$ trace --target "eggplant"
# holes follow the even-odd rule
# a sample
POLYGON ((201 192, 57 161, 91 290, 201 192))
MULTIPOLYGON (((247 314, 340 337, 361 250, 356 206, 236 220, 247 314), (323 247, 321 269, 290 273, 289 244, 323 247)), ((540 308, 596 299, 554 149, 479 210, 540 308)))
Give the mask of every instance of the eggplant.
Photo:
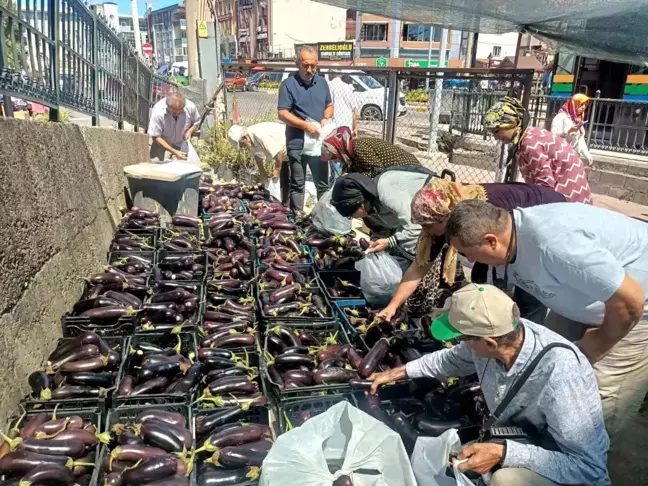
POLYGON ((184 476, 179 476, 178 475, 171 477, 166 477, 162 479, 155 481, 147 482, 144 486, 189 486, 189 479, 184 476))
POLYGON ((92 308, 80 314, 80 316, 89 318, 92 320, 112 320, 127 316, 133 314, 133 312, 125 307, 121 306, 111 306, 107 307, 92 308))
POLYGON ((28 382, 32 390, 33 396, 38 397, 39 400, 47 400, 51 398, 51 392, 52 384, 49 375, 43 371, 35 371, 29 375, 28 382))
MULTIPOLYGON (((20 437, 24 438, 31 437, 35 432, 39 430, 41 426, 49 420, 49 415, 45 413, 41 412, 30 417, 22 428, 19 433, 20 437)), ((14 427, 18 427, 17 423, 14 427)))
POLYGON ((81 360, 98 356, 100 352, 98 345, 94 344, 83 344, 77 348, 70 350, 63 354, 59 355, 55 358, 48 360, 48 369, 56 370, 65 363, 75 361, 81 360))
POLYGON ((30 438, 23 440, 17 449, 41 454, 57 456, 65 456, 77 459, 84 455, 86 446, 82 441, 76 440, 65 440, 49 439, 41 440, 30 438))
POLYGON ((98 444, 99 440, 97 436, 94 432, 88 430, 82 429, 67 429, 55 435, 55 439, 58 441, 66 441, 70 440, 83 442, 86 447, 90 447, 98 444))
POLYGON ((152 446, 160 448, 169 453, 179 453, 185 450, 191 449, 191 438, 190 436, 188 442, 177 435, 178 430, 169 424, 155 420, 150 420, 141 425, 141 435, 145 443, 152 446))
POLYGON ((112 472, 105 476, 103 486, 123 486, 124 482, 122 476, 120 472, 112 472))
POLYGON ((137 416, 136 421, 138 423, 144 423, 150 420, 155 420, 167 423, 168 424, 186 428, 186 422, 185 418, 181 413, 155 409, 146 409, 137 416))
POLYGON ((232 346, 236 347, 243 346, 253 346, 255 343, 255 334, 232 334, 227 336, 224 336, 218 339, 213 343, 214 347, 219 347, 232 346))
POLYGON ((75 483, 75 477, 72 471, 68 468, 64 466, 41 465, 32 469, 22 477, 19 486, 30 486, 34 485, 49 486, 73 486, 75 483))
POLYGON ((291 382, 296 383, 302 386, 311 386, 313 383, 313 372, 304 370, 289 370, 282 374, 282 378, 287 382, 291 382))
POLYGON ((204 436, 212 432, 217 427, 226 423, 234 421, 243 415, 244 411, 238 407, 226 409, 210 415, 200 416, 195 419, 196 435, 199 436, 204 436))
POLYGON ((256 392, 257 390, 254 383, 253 383, 246 377, 231 377, 232 379, 228 378, 209 383, 208 386, 209 391, 212 395, 216 396, 233 394, 234 395, 248 395, 256 392))
POLYGON ((316 384, 324 384, 346 382, 358 376, 355 371, 342 368, 330 367, 332 368, 320 369, 312 376, 316 384))
POLYGON ((143 445, 143 439, 138 435, 134 432, 130 430, 125 430, 118 434, 117 439, 117 445, 143 445))
POLYGON ((214 453, 210 460, 213 464, 233 468, 249 466, 255 466, 260 467, 268 452, 264 452, 254 451, 244 446, 233 446, 221 449, 215 452, 214 453))
POLYGON ((74 361, 64 363, 60 368, 63 373, 67 373, 84 372, 100 370, 104 368, 108 363, 108 357, 99 356, 98 357, 88 358, 84 360, 74 361))
POLYGON ((260 474, 260 469, 255 466, 240 467, 242 468, 232 469, 211 468, 198 472, 197 485, 200 486, 234 486, 256 480, 260 474))
POLYGON ((126 306, 130 306, 135 309, 140 309, 142 306, 142 301, 137 297, 131 293, 125 292, 107 291, 105 294, 106 297, 113 299, 126 306))
POLYGON ((275 326, 269 330, 277 335, 289 346, 303 346, 299 338, 292 331, 285 327, 281 326, 275 326))
POLYGON ((400 435, 408 454, 411 454, 414 448, 415 443, 419 436, 419 434, 407 418, 403 412, 398 412, 391 415, 391 420, 392 428, 400 435))
POLYGON ((452 428, 458 429, 464 427, 465 424, 459 420, 433 420, 428 418, 424 412, 416 416, 412 424, 415 430, 419 432, 422 436, 438 437, 446 431, 452 428))
POLYGON ((65 399, 70 398, 93 397, 97 397, 106 392, 106 390, 100 387, 83 386, 73 385, 64 385, 52 391, 52 399, 65 399))
POLYGON ((191 227, 198 228, 202 221, 200 218, 186 215, 176 215, 172 217, 172 222, 174 226, 191 227))
POLYGON ((312 357, 299 354, 281 354, 275 358, 275 364, 279 366, 285 366, 294 367, 303 365, 304 366, 313 366, 314 362, 312 357))
POLYGON ((0 473, 5 474, 10 474, 14 475, 27 473, 34 468, 40 466, 57 466, 70 468, 74 465, 72 459, 64 456, 58 456, 48 455, 22 450, 16 450, 0 458, 0 473))
POLYGON ((66 383, 73 385, 91 386, 96 387, 110 388, 114 382, 114 376, 112 372, 80 372, 76 373, 67 374, 66 383))
POLYGON ((295 354, 308 355, 309 351, 307 347, 303 346, 291 346, 283 348, 279 354, 283 355, 288 354, 295 354))
POLYGON ((389 348, 389 341, 385 338, 381 338, 372 348, 365 357, 358 368, 358 373, 363 377, 368 377, 375 371, 377 367, 386 355, 389 348))
POLYGON ((177 471, 177 460, 174 456, 165 455, 153 457, 147 460, 134 468, 125 470, 122 474, 124 481, 130 485, 143 485, 150 482, 166 478, 175 475, 177 471))
POLYGON ((215 370, 210 371, 204 378, 204 383, 210 383, 218 380, 222 378, 236 376, 245 376, 249 373, 247 370, 241 367, 232 368, 215 370))
POLYGON ((131 394, 133 390, 135 383, 135 378, 130 375, 125 375, 122 379, 118 387, 116 394, 119 396, 127 396, 131 394))
POLYGON ((159 376, 143 383, 135 387, 131 392, 130 396, 136 396, 146 394, 152 394, 157 393, 167 387, 170 381, 164 376, 159 376))
POLYGON ((110 453, 110 460, 115 461, 126 461, 131 462, 146 461, 154 457, 169 455, 162 449, 145 445, 133 444, 127 444, 129 445, 117 446, 110 453))
POLYGON ((244 425, 228 429, 224 431, 214 435, 207 439, 201 449, 211 452, 226 447, 239 445, 260 440, 267 431, 267 427, 263 427, 257 424, 251 424, 249 425, 244 425))
POLYGON ((352 388, 357 389, 366 390, 370 390, 373 383, 373 382, 367 380, 363 380, 358 378, 354 378, 354 379, 349 380, 349 384, 352 388))

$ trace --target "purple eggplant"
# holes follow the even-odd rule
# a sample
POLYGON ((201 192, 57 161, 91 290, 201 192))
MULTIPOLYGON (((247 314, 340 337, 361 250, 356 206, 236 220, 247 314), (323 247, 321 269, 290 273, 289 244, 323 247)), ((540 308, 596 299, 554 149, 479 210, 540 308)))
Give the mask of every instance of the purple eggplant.
POLYGON ((251 424, 234 427, 214 435, 207 439, 203 445, 202 450, 206 450, 212 452, 223 447, 234 446, 256 441, 261 439, 268 431, 267 427, 264 427, 257 424, 251 424))
POLYGON ((264 452, 254 451, 244 446, 233 446, 221 449, 215 452, 214 453, 210 460, 213 464, 231 468, 236 468, 248 466, 255 466, 260 467, 267 454, 267 451, 264 452))
POLYGON ((30 486, 34 485, 45 486, 73 486, 75 483, 75 477, 72 471, 68 468, 64 466, 41 465, 32 469, 20 479, 19 486, 30 486))
POLYGON ((127 461, 131 462, 146 461, 154 457, 167 456, 167 453, 162 449, 145 445, 137 444, 127 444, 129 445, 116 446, 110 453, 110 461, 127 461))
POLYGON ((195 419, 196 435, 200 437, 208 435, 215 429, 221 425, 234 421, 243 416, 244 412, 241 408, 236 407, 223 410, 210 415, 199 416, 195 419))
POLYGON ((168 424, 183 427, 187 426, 185 418, 181 413, 155 409, 146 409, 137 416, 136 422, 143 423, 151 420, 155 420, 167 423, 168 424))
POLYGON ((149 380, 139 385, 134 388, 129 396, 135 396, 147 394, 153 394, 158 393, 169 385, 169 379, 163 376, 159 376, 149 380))
POLYGON ((71 468, 73 465, 72 459, 68 457, 62 456, 47 455, 23 450, 16 450, 0 458, 0 473, 16 475, 21 474, 26 474, 34 468, 40 466, 55 466, 71 468))
POLYGON ((251 481, 255 481, 260 476, 260 468, 253 466, 247 466, 234 469, 211 468, 199 473, 197 483, 198 486, 230 486, 240 484, 244 484, 251 481))
POLYGON ((382 338, 375 344, 362 361, 358 369, 358 373, 363 377, 368 377, 375 371, 377 367, 386 355, 389 349, 389 342, 386 338, 382 338))
POLYGON ((303 386, 311 386, 313 383, 313 372, 304 370, 288 370, 282 374, 282 378, 287 382, 291 382, 299 384, 303 386))
POLYGON ((17 449, 48 455, 72 457, 74 459, 78 459, 84 455, 86 446, 82 441, 76 440, 65 440, 51 439, 41 440, 29 438, 22 441, 17 449))
POLYGON ((304 366, 313 366, 314 363, 312 357, 299 354, 283 354, 275 357, 275 364, 279 366, 283 366, 296 367, 303 365, 304 366))
POLYGON ((257 390, 255 384, 250 381, 247 377, 226 377, 208 384, 208 390, 213 396, 228 395, 230 394, 235 395, 248 395, 256 392, 257 390))
POLYGON ((150 482, 166 478, 175 475, 177 471, 177 459, 172 456, 167 455, 163 456, 152 457, 134 468, 125 470, 122 474, 124 481, 130 485, 143 485, 150 482))
POLYGON ((29 375, 28 382, 32 390, 32 394, 36 397, 41 400, 47 400, 51 398, 51 392, 52 384, 50 378, 48 374, 42 371, 35 371, 29 375))
POLYGON ((352 379, 358 377, 357 373, 352 370, 348 370, 344 368, 340 368, 330 367, 332 368, 321 369, 314 373, 313 379, 316 384, 323 384, 347 382, 352 379))
POLYGON ((186 429, 155 420, 150 420, 142 424, 141 429, 141 435, 145 443, 162 449, 170 453, 178 453, 184 450, 190 450, 192 445, 192 439, 190 433, 186 429))

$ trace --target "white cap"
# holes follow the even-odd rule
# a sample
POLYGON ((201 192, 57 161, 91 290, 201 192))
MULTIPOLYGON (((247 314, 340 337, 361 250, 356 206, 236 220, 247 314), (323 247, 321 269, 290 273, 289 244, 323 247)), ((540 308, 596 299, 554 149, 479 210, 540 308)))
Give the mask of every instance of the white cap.
POLYGON ((497 337, 505 335, 514 330, 518 324, 513 315, 514 302, 507 294, 492 285, 480 284, 470 284, 453 293, 449 312, 434 320, 432 324, 432 335, 438 340, 449 340, 463 335, 479 337, 497 337))
POLYGON ((248 134, 247 128, 240 125, 232 125, 228 131, 228 139, 235 145, 240 149, 240 143, 242 138, 248 134))

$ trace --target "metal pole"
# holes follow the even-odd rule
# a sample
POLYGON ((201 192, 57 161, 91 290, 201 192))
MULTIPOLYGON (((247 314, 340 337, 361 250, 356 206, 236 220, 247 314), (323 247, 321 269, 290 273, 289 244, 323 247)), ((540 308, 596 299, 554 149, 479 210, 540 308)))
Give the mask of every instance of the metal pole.
POLYGON ((470 64, 471 65, 467 67, 475 67, 476 65, 478 46, 479 33, 477 32, 473 34, 473 39, 472 50, 470 54, 471 59, 470 64))
POLYGON ((139 104, 139 64, 137 61, 137 57, 134 58, 135 62, 136 78, 135 89, 136 108, 135 117, 135 122, 134 131, 139 132, 139 113, 140 115, 139 104))
POLYGON ((123 90, 124 82, 123 84, 124 74, 124 69, 123 41, 120 41, 120 57, 119 61, 120 65, 119 78, 119 114, 118 129, 123 130, 124 126, 123 104, 123 90))
MULTIPOLYGON (((433 102, 431 97, 432 104, 430 107, 430 125, 428 137, 428 153, 438 152, 437 139, 442 100, 443 82, 443 73, 436 73, 434 97, 433 102)), ((439 51, 439 67, 445 66, 445 62, 447 46, 448 32, 448 28, 443 28, 439 51)))
POLYGON ((198 52, 197 21, 200 20, 204 20, 198 18, 198 0, 187 0, 185 3, 186 27, 188 63, 188 73, 190 77, 199 77, 198 52))
POLYGON ((98 43, 98 24, 96 14, 93 10, 92 17, 93 15, 93 31, 92 42, 93 64, 93 86, 94 108, 94 114, 92 117, 92 126, 100 126, 99 105, 99 68, 98 43))
MULTIPOLYGON (((431 67, 432 53, 433 31, 433 27, 430 23, 429 28, 429 34, 428 53, 427 68, 431 67)), ((426 77, 425 88, 426 92, 430 91, 429 90, 429 77, 426 77)), ((445 67, 443 66, 437 66, 440 67, 445 67)))
POLYGON ((49 35, 54 44, 50 48, 50 69, 53 69, 54 88, 56 96, 56 108, 50 108, 49 113, 49 121, 60 121, 59 113, 60 103, 60 59, 58 45, 60 32, 59 17, 59 6, 60 2, 57 0, 49 0, 48 5, 50 14, 49 23, 49 35))
POLYGON ((355 44, 354 48, 355 52, 355 59, 361 58, 361 44, 362 22, 362 13, 356 10, 355 40, 355 44))
POLYGON ((586 142, 588 147, 589 147, 591 143, 591 139, 593 131, 598 104, 598 97, 599 99, 601 94, 600 90, 596 90, 595 96, 592 100, 588 123, 587 136, 586 142))
POLYGON ((518 38, 516 48, 514 63, 514 67, 517 68, 518 66, 519 57, 521 46, 522 37, 523 35, 521 31, 518 36, 518 38))
POLYGON ((142 51, 140 30, 139 27, 139 18, 137 0, 131 0, 131 13, 133 25, 133 29, 135 44, 135 49, 138 55, 141 55, 142 51))
POLYGON ((386 141, 394 143, 396 132, 396 122, 398 110, 398 99, 399 85, 396 70, 390 70, 388 76, 388 92, 386 126, 387 130, 386 137, 386 141))

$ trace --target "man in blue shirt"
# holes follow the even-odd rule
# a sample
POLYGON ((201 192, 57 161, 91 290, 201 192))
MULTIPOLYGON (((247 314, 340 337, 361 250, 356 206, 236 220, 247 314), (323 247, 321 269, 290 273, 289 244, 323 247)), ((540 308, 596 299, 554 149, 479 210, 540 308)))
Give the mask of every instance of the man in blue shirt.
POLYGON ((299 72, 283 81, 280 88, 278 102, 278 117, 286 126, 286 142, 291 174, 290 192, 291 210, 303 210, 306 166, 309 165, 317 191, 318 199, 329 189, 329 178, 328 163, 322 160, 320 156, 303 155, 304 137, 318 137, 320 133, 320 126, 324 126, 333 117, 334 111, 328 84, 324 78, 316 73, 318 62, 317 53, 313 47, 303 47, 298 53, 296 64, 299 72), (315 121, 316 125, 306 120, 315 121))
POLYGON ((532 294, 552 311, 544 324, 576 343, 593 364, 597 376, 607 428, 611 442, 609 467, 614 485, 616 469, 623 466, 623 447, 633 445, 620 443, 625 427, 642 428, 648 433, 648 418, 638 413, 648 387, 648 225, 615 212, 579 203, 561 203, 514 210, 512 214, 483 201, 471 200, 459 204, 448 220, 446 234, 453 246, 470 260, 498 266, 505 279, 532 294))

